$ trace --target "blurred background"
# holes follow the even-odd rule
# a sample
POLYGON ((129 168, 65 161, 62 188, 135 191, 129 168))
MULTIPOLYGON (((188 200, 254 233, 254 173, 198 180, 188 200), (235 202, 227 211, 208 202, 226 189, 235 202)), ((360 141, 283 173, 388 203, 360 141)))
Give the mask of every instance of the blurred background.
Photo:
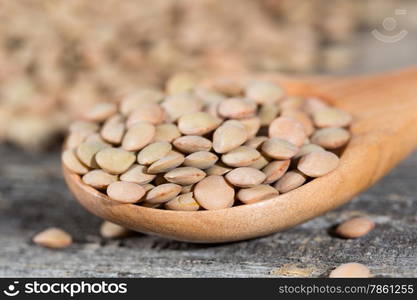
POLYGON ((44 150, 59 140, 69 121, 96 102, 102 100, 117 99, 138 87, 152 85, 160 86, 171 75, 180 72, 191 72, 199 76, 268 72, 312 73, 357 73, 387 69, 411 64, 416 53, 417 11, 417 0, 227 0, 123 0, 82 1, 26 0, 12 1, 0 0, 0 120, 0 142, 8 142, 32 151, 44 150), (398 38, 399 44, 389 38, 398 38), (407 37, 401 36, 406 28, 407 37))

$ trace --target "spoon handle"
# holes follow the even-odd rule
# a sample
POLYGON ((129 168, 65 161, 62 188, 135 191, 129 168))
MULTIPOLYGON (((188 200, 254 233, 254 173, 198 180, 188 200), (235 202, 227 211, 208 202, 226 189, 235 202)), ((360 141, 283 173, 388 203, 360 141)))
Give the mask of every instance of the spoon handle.
MULTIPOLYGON (((374 75, 370 75, 351 77, 343 77, 334 79, 328 78, 321 78, 313 79, 308 87, 310 91, 328 98, 331 97, 330 101, 351 111, 364 116, 374 111, 390 113, 389 108, 400 110, 406 109, 411 106, 417 108, 417 67, 410 68, 374 75)), ((417 110, 413 112, 417 114, 417 110)))
POLYGON ((356 154, 364 157, 363 161, 372 171, 371 184, 377 180, 404 158, 417 148, 417 68, 411 68, 378 75, 330 80, 327 85, 322 81, 313 88, 313 93, 323 95, 337 106, 352 113, 354 120, 351 130, 353 135, 352 146, 356 145, 359 150, 356 154))

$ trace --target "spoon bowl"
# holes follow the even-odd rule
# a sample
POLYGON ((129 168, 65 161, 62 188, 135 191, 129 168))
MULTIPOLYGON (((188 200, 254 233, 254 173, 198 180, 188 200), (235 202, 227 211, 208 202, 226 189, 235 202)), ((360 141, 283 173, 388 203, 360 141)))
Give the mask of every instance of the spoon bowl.
POLYGON ((360 77, 336 78, 315 77, 311 78, 290 78, 273 75, 265 75, 256 77, 280 83, 289 94, 309 97, 317 96, 352 114, 354 119, 351 128, 352 138, 342 154, 339 167, 328 175, 315 179, 292 191, 265 201, 225 209, 188 212, 157 209, 130 204, 120 204, 109 199, 106 195, 83 183, 79 175, 73 173, 64 167, 64 177, 71 191, 83 207, 92 213, 104 219, 136 231, 187 242, 208 243, 228 242, 248 239, 266 235, 286 229, 316 217, 347 202, 359 193, 373 184, 417 147, 417 69, 413 68, 390 73, 360 77))

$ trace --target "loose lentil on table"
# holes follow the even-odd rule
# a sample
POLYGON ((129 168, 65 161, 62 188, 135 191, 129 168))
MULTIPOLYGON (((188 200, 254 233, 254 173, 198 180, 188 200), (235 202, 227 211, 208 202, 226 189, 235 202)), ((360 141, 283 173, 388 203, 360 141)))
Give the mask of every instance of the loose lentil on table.
POLYGON ((72 237, 68 233, 63 230, 59 228, 52 227, 47 229, 46 229, 39 233, 35 235, 32 239, 34 243, 39 245, 45 247, 53 249, 60 249, 65 248, 71 245, 73 241, 72 237))

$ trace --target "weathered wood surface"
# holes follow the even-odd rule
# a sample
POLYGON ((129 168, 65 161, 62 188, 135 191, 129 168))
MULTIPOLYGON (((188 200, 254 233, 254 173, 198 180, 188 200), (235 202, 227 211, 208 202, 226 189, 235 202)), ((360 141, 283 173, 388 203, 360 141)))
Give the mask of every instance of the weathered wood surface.
POLYGON ((394 277, 417 277, 417 152, 410 157, 375 186, 341 208, 295 228, 263 238, 237 243, 217 245, 199 245, 176 242, 152 236, 138 235, 119 241, 102 240, 98 232, 101 221, 83 210, 69 193, 61 176, 58 153, 38 156, 26 154, 18 150, 2 146, 0 150, 0 276, 40 276, 63 277, 71 276, 164 277, 236 277, 303 276, 313 277, 324 276, 336 265, 352 261, 367 264, 375 275, 394 277), (328 228, 347 218, 362 214, 370 215, 377 223, 376 229, 365 237, 354 240, 345 240, 329 235, 328 228), (75 244, 62 251, 54 251, 38 247, 31 242, 31 238, 36 232, 51 226, 59 226, 70 232, 75 239, 75 244))

